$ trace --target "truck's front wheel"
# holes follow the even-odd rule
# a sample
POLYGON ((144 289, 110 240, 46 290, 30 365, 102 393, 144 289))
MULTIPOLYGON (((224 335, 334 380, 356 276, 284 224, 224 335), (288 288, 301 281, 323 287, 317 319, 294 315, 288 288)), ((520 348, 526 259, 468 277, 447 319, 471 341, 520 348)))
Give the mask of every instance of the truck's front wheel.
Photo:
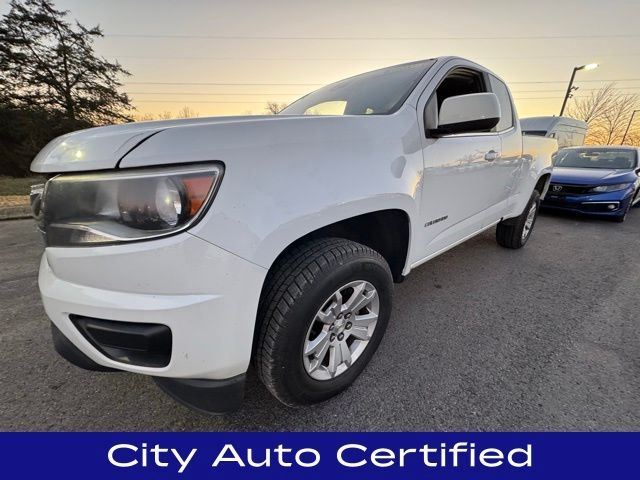
POLYGON ((291 406, 315 403, 328 399, 348 387, 362 371, 378 347, 386 328, 390 314, 392 297, 392 277, 387 263, 380 254, 366 246, 345 239, 330 238, 311 241, 293 248, 282 257, 267 278, 259 308, 260 331, 256 347, 256 363, 259 376, 270 391, 282 402, 291 406))

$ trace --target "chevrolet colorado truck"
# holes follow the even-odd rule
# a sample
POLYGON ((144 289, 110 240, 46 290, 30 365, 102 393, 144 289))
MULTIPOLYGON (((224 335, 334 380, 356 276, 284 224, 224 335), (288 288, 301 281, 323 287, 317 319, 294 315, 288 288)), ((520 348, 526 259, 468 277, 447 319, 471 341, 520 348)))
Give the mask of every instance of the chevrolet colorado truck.
POLYGON ((53 140, 33 159, 32 170, 49 178, 45 185, 32 191, 32 208, 46 245, 40 264, 39 285, 45 310, 51 320, 54 347, 69 362, 89 370, 135 372, 153 377, 161 389, 180 402, 200 411, 219 413, 234 409, 242 402, 245 376, 251 360, 265 386, 282 402, 293 407, 323 401, 346 389, 364 369, 382 340, 391 313, 393 283, 402 281, 415 267, 495 225, 498 244, 516 250, 528 242, 551 174, 551 158, 557 147, 556 140, 523 136, 510 92, 502 79, 480 65, 458 57, 443 57, 389 67, 342 80, 302 97, 275 116, 224 117, 123 124, 74 132, 53 140))

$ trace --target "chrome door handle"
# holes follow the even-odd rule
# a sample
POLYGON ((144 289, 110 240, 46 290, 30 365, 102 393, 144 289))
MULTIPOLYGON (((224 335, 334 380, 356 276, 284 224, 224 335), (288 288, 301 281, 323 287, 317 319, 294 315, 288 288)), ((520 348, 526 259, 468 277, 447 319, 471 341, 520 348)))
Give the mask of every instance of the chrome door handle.
POLYGON ((487 152, 484 157, 486 161, 492 162, 500 157, 500 154, 497 152, 493 150, 491 150, 487 152))

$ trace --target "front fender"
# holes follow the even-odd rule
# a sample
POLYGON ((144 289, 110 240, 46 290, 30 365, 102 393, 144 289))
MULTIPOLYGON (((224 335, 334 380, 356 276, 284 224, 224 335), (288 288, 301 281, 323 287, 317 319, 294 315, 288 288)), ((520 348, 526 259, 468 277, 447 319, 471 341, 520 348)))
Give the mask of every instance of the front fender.
POLYGON ((411 224, 417 215, 415 202, 411 196, 400 194, 386 194, 370 198, 366 198, 333 205, 317 212, 310 212, 300 217, 292 218, 285 223, 278 225, 262 239, 255 252, 255 263, 268 269, 278 256, 285 248, 304 236, 326 226, 351 218, 368 213, 385 210, 397 210, 404 211, 408 216, 411 224))
POLYGON ((169 129, 150 139, 126 157, 122 165, 127 167, 166 161, 182 162, 218 160, 225 164, 225 174, 213 203, 203 219, 190 230, 192 234, 267 269, 286 247, 303 236, 320 228, 351 217, 382 210, 397 209, 407 213, 411 224, 416 225, 423 168, 421 144, 414 110, 406 108, 390 116, 349 117, 283 118, 279 121, 249 121, 233 124, 169 129))

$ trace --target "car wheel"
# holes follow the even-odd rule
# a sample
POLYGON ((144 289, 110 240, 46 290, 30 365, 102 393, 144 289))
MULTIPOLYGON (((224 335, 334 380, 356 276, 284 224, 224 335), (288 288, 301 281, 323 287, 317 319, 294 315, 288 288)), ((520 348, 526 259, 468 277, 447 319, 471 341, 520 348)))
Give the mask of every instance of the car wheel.
POLYGON ((640 206, 640 202, 633 204, 633 202, 637 200, 639 195, 640 195, 640 187, 635 193, 632 198, 631 203, 631 208, 639 208, 640 206))
POLYGON ((345 239, 330 238, 310 241, 293 248, 280 259, 267 277, 259 307, 260 330, 255 350, 255 361, 259 377, 275 397, 285 404, 291 406, 310 404, 326 400, 346 389, 360 374, 375 352, 385 332, 391 309, 393 280, 388 264, 380 254, 368 247, 345 239))
POLYGON ((502 221, 497 225, 496 236, 497 243, 506 248, 517 249, 523 247, 529 239, 535 225, 540 205, 540 195, 538 191, 534 190, 528 203, 523 212, 520 216, 510 219, 502 221))

